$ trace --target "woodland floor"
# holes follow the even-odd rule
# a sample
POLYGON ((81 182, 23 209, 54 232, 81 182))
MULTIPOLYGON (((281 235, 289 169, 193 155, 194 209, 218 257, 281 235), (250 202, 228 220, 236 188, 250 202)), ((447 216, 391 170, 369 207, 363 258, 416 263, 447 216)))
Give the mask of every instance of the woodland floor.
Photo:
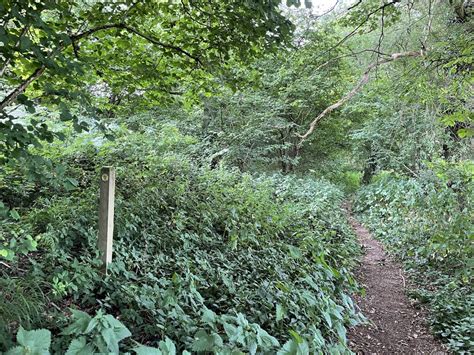
POLYGON ((414 305, 406 295, 406 280, 400 265, 389 257, 385 252, 381 244, 373 238, 368 230, 353 217, 349 216, 350 222, 364 250, 364 255, 356 275, 360 284, 365 288, 366 293, 364 297, 356 295, 355 300, 362 312, 369 320, 370 324, 360 326, 350 329, 348 336, 351 349, 358 354, 447 354, 446 350, 434 337, 429 330, 424 310, 414 305))

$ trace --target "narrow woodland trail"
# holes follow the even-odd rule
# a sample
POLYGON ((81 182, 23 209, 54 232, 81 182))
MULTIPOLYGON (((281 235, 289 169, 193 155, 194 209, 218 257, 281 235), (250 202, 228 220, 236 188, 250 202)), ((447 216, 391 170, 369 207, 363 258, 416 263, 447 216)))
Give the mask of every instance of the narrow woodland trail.
POLYGON ((405 294, 406 281, 402 273, 401 266, 390 258, 383 249, 382 245, 371 236, 370 232, 349 214, 349 220, 363 248, 365 253, 357 274, 358 281, 366 290, 365 297, 356 296, 355 300, 363 313, 369 320, 370 324, 351 328, 348 335, 351 349, 358 354, 447 354, 447 352, 439 342, 433 337, 428 328, 425 313, 420 309, 416 309, 405 294))

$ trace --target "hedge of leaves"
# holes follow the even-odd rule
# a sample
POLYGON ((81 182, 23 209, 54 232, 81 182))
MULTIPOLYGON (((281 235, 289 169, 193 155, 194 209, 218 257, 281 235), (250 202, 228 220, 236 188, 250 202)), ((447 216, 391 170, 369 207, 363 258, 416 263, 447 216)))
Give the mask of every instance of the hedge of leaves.
POLYGON ((419 289, 411 291, 413 296, 428 304, 431 308, 432 326, 435 332, 447 341, 453 351, 465 354, 474 349, 474 342, 472 335, 474 301, 472 261, 474 256, 473 239, 473 198, 474 186, 473 182, 474 168, 473 163, 450 164, 442 161, 435 164, 418 178, 403 178, 388 174, 380 176, 377 181, 361 190, 356 197, 355 210, 362 214, 363 220, 371 229, 405 265, 419 289))
MULTIPOLYGON (((0 304, 0 309, 15 307, 26 311, 0 313, 4 347, 12 346, 14 334, 20 323, 27 329, 46 327, 53 333, 52 351, 65 351, 72 336, 61 331, 70 321, 70 309, 79 309, 93 315, 99 309, 114 316, 130 330, 136 342, 156 347, 165 340, 174 343, 178 351, 233 353, 347 353, 346 326, 358 323, 362 318, 355 309, 349 294, 358 288, 351 274, 359 249, 341 208, 342 193, 332 185, 324 181, 276 176, 258 178, 223 168, 209 169, 203 161, 191 162, 184 153, 168 153, 173 150, 183 152, 194 141, 171 127, 164 127, 167 133, 134 133, 127 130, 113 142, 105 143, 92 138, 76 140, 67 146, 51 145, 42 154, 65 167, 65 173, 74 188, 51 184, 35 192, 33 203, 18 210, 20 220, 9 219, 8 229, 3 229, 4 240, 30 236, 37 244, 27 256, 15 255, 8 270, 2 270, 2 278, 9 287, 0 304), (117 171, 116 220, 113 263, 107 276, 100 273, 96 245, 97 232, 98 172, 102 165, 116 165, 117 171), (18 289, 29 289, 22 304, 18 298, 18 289)), ((136 343, 124 340, 122 350, 132 349, 136 343)), ((25 192, 7 191, 7 196, 25 192)))

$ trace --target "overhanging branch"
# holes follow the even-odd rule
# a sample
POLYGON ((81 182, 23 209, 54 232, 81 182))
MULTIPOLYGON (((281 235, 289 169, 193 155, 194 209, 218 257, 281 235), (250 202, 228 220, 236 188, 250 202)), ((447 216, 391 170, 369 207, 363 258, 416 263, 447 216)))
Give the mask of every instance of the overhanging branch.
POLYGON ((372 70, 380 65, 397 60, 401 58, 411 57, 415 57, 423 55, 425 53, 422 51, 412 51, 408 52, 393 53, 388 57, 380 59, 369 65, 356 85, 345 95, 339 100, 325 109, 311 122, 307 131, 303 134, 298 136, 300 139, 298 146, 301 147, 305 140, 312 134, 316 127, 319 122, 326 116, 333 111, 337 109, 349 100, 369 81, 370 73, 372 70))
MULTIPOLYGON (((63 42, 59 44, 57 48, 47 57, 52 58, 58 53, 65 49, 70 44, 74 44, 78 41, 95 33, 100 31, 114 28, 118 29, 122 29, 139 36, 154 44, 164 48, 169 49, 184 55, 194 60, 199 64, 202 65, 200 59, 180 47, 165 43, 162 42, 150 35, 145 34, 132 27, 129 26, 124 23, 116 23, 112 24, 105 24, 74 35, 69 36, 71 43, 67 44, 63 42)), ((0 111, 2 111, 13 102, 15 101, 18 96, 26 90, 29 85, 40 77, 46 71, 46 65, 42 64, 27 78, 4 98, 0 103, 0 111)))
MULTIPOLYGON (((379 7, 368 13, 364 19, 349 33, 340 40, 333 46, 324 52, 323 54, 325 54, 331 51, 336 48, 342 44, 350 38, 357 33, 357 32, 363 25, 367 23, 372 16, 376 14, 380 11, 385 11, 385 8, 392 6, 402 1, 400 0, 393 0, 391 1, 383 4, 379 7)), ((351 7, 350 6, 349 10, 359 5, 362 1, 360 1, 351 7)))
POLYGON ((108 24, 100 26, 94 28, 75 35, 71 36, 70 37, 72 41, 76 41, 93 34, 99 31, 113 28, 122 29, 134 34, 150 42, 163 48, 170 49, 186 56, 196 61, 197 63, 202 64, 199 58, 193 55, 187 51, 177 46, 166 43, 160 41, 156 38, 152 36, 139 31, 139 30, 124 23, 117 23, 113 24, 108 24))

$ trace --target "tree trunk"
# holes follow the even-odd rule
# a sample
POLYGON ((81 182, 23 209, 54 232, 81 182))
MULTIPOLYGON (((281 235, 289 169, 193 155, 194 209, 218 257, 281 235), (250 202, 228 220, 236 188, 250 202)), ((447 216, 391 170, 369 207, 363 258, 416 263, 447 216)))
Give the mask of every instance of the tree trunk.
POLYGON ((364 184, 368 184, 372 181, 371 180, 375 173, 377 166, 373 159, 373 155, 370 155, 364 168, 362 179, 362 183, 364 184))

